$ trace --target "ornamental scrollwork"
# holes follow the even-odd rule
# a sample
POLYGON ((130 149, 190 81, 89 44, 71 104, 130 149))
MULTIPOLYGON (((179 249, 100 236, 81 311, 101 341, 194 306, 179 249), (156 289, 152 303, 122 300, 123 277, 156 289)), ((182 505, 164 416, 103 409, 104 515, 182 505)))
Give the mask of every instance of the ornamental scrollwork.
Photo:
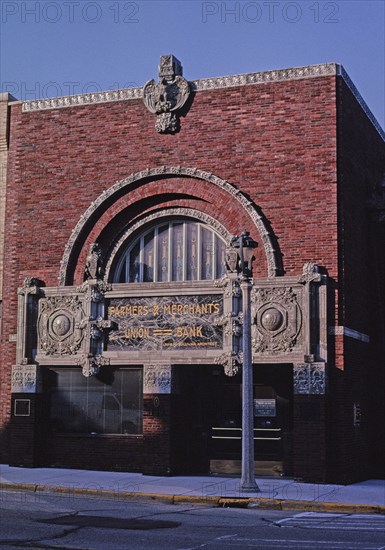
POLYGON ((103 280, 99 280, 96 285, 96 286, 98 290, 102 295, 107 292, 112 290, 112 284, 107 282, 103 280))
POLYGON ((172 371, 171 366, 167 365, 145 365, 144 369, 143 388, 143 393, 152 394, 168 394, 172 393, 172 371))
POLYGON ((252 295, 252 299, 258 302, 270 302, 275 301, 280 303, 284 305, 288 305, 297 301, 297 296, 291 287, 287 287, 259 288, 256 286, 254 286, 251 291, 252 295))
POLYGON ((36 393, 40 388, 40 384, 39 367, 36 365, 12 365, 11 389, 12 393, 36 393))
POLYGON ((87 280, 81 285, 77 286, 76 289, 77 292, 84 294, 84 301, 89 303, 93 302, 95 303, 100 302, 103 298, 104 294, 112 289, 112 285, 102 280, 92 281, 94 280, 87 280))
POLYGON ((224 366, 224 371, 226 375, 232 377, 239 373, 241 369, 242 359, 241 354, 237 354, 233 352, 228 352, 230 353, 225 353, 221 355, 215 359, 215 364, 224 366))
POLYGON ((90 339, 91 338, 94 340, 99 340, 101 339, 103 334, 102 333, 95 324, 91 324, 89 330, 90 339))
POLYGON ((108 366, 110 363, 110 359, 104 357, 100 355, 92 356, 94 355, 83 355, 77 359, 76 364, 82 367, 82 373, 85 377, 89 377, 94 376, 98 373, 103 366, 108 366))
POLYGON ((213 322, 216 326, 225 327, 230 323, 230 320, 232 316, 232 313, 228 313, 221 316, 215 317, 213 321, 213 322))
POLYGON ((265 336, 258 333, 256 337, 252 338, 252 342, 253 350, 260 353, 270 353, 274 354, 279 353, 285 353, 293 351, 297 342, 297 336, 290 336, 288 337, 283 334, 274 339, 269 339, 265 336))
POLYGON ((293 378, 294 394, 299 395, 324 395, 326 391, 326 385, 327 381, 326 372, 326 363, 296 363, 293 367, 293 378))
POLYGON ((99 316, 96 320, 91 318, 89 320, 89 333, 91 338, 95 340, 100 340, 103 336, 103 331, 110 330, 115 327, 115 323, 110 320, 106 320, 99 316))
POLYGON ((214 281, 214 285, 218 288, 224 288, 224 297, 230 297, 239 298, 242 296, 242 292, 239 281, 236 279, 231 279, 225 275, 222 278, 214 281))
POLYGON ((224 327, 224 335, 229 336, 235 336, 239 337, 242 335, 243 315, 242 313, 236 314, 230 312, 224 315, 215 318, 213 322, 217 326, 224 327))

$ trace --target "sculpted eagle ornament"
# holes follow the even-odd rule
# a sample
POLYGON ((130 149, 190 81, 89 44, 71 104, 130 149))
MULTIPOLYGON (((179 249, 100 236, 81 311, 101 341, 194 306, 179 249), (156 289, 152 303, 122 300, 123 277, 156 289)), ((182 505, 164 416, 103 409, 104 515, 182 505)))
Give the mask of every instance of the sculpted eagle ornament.
POLYGON ((178 131, 180 127, 179 118, 176 112, 182 108, 186 102, 190 93, 190 89, 188 81, 178 74, 172 81, 162 78, 157 84, 153 79, 146 83, 143 89, 143 100, 148 110, 153 113, 157 114, 156 129, 159 133, 174 133, 178 131))

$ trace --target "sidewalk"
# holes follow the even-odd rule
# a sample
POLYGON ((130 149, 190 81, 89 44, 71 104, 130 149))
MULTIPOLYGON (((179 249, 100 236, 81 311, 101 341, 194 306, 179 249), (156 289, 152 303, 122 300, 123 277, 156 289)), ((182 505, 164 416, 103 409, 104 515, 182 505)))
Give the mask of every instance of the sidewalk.
POLYGON ((216 476, 190 476, 158 477, 132 473, 42 468, 19 468, 0 464, 0 490, 34 491, 40 495, 58 493, 72 496, 77 495, 94 496, 118 499, 135 498, 144 498, 172 503, 189 503, 219 506, 257 507, 267 509, 293 509, 358 513, 376 513, 385 514, 385 480, 370 480, 346 486, 303 483, 284 478, 270 477, 262 477, 255 480, 261 492, 253 493, 242 493, 239 488, 240 479, 216 476))

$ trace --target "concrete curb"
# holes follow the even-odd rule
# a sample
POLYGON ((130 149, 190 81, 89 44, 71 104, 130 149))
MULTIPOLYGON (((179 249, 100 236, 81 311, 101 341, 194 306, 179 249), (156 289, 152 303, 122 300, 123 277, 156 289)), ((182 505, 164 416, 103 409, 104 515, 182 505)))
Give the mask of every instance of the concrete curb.
POLYGON ((322 502, 299 500, 272 499, 251 497, 240 498, 234 497, 179 495, 172 495, 157 493, 149 493, 118 491, 99 489, 82 488, 55 486, 28 484, 0 483, 0 491, 7 490, 23 492, 32 492, 42 496, 56 494, 68 497, 83 496, 123 500, 133 499, 142 500, 149 500, 171 504, 180 504, 203 505, 212 507, 245 508, 251 509, 256 508, 263 510, 295 510, 321 512, 375 514, 385 515, 385 506, 365 504, 322 502))

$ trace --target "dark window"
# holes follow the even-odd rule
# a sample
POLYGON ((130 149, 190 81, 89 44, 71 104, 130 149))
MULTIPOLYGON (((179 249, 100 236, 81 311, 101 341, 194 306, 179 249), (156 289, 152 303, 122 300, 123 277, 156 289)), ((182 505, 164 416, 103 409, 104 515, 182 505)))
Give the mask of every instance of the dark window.
POLYGON ((47 382, 50 399, 50 420, 52 432, 60 433, 97 434, 140 434, 142 430, 142 369, 115 369, 104 367, 95 377, 84 377, 80 369, 50 369, 47 374, 47 382))

